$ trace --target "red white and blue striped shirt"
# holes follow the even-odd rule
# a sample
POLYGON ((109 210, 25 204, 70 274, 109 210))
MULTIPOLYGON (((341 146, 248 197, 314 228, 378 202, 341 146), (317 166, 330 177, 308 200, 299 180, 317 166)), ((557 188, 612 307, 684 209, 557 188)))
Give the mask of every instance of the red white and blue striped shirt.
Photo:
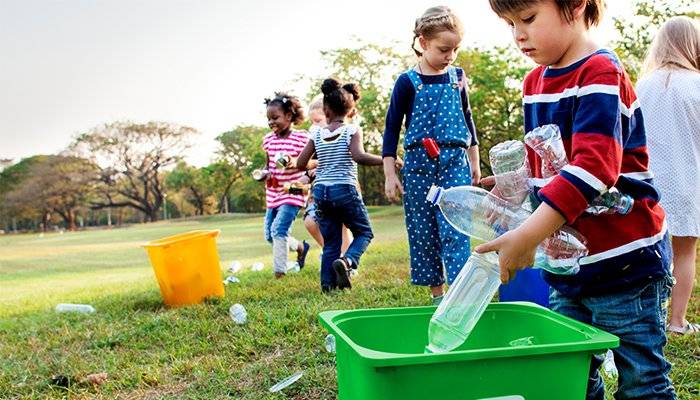
MULTIPOLYGON (((558 211, 571 226, 583 234, 588 240, 589 255, 581 260, 581 271, 576 276, 558 276, 546 273, 545 280, 558 291, 570 296, 607 294, 626 286, 643 284, 667 274, 670 262, 664 212, 660 206, 658 193, 652 184, 652 175, 648 168, 648 155, 642 114, 631 82, 615 54, 607 50, 599 50, 593 54, 567 67, 555 69, 541 66, 530 72, 525 79, 523 87, 524 119, 526 132, 544 124, 557 124, 560 128, 569 164, 537 193, 538 198, 558 211), (605 192, 612 186, 634 198, 633 208, 627 215, 613 214, 590 215, 584 212, 594 198, 605 192)), ((540 160, 532 150, 528 154, 533 176, 540 177, 540 160)))
POLYGON ((274 132, 270 132, 264 137, 262 147, 266 153, 268 162, 267 167, 274 179, 274 184, 268 184, 266 190, 266 200, 267 208, 276 208, 284 204, 304 207, 306 202, 306 196, 287 193, 284 189, 284 184, 298 181, 305 173, 297 169, 278 169, 275 160, 276 153, 283 152, 291 157, 296 158, 302 151, 309 139, 307 131, 300 131, 292 130, 286 137, 282 138, 278 137, 274 132))

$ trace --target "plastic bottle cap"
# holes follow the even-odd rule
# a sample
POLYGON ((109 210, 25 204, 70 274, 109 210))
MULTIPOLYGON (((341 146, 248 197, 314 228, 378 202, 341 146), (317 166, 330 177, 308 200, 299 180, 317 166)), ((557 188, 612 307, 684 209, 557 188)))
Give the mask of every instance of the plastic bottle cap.
POLYGON ((439 202, 441 198, 444 193, 444 189, 435 185, 432 185, 428 192, 427 197, 426 196, 427 201, 434 205, 439 203, 439 202))

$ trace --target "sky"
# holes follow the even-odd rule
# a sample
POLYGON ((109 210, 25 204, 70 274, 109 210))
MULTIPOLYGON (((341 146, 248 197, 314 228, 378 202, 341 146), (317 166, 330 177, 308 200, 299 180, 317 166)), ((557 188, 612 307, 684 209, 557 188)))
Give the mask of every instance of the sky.
MULTIPOLYGON (((202 133, 195 146, 187 155, 188 162, 200 166, 209 163, 216 149, 216 136, 240 124, 266 125, 263 100, 275 91, 294 89, 296 79, 301 76, 319 77, 328 73, 319 53, 323 50, 353 46, 356 38, 384 45, 399 41, 409 48, 415 19, 427 8, 441 3, 420 0, 384 1, 357 0, 344 2, 332 0, 285 1, 267 0, 190 0, 1 0, 0 6, 0 159, 9 158, 15 161, 32 155, 57 153, 64 149, 75 135, 102 124, 120 120, 139 122, 161 120, 194 127, 202 133)), ((487 0, 441 1, 450 7, 465 22, 464 46, 512 45, 509 28, 490 11, 487 0)), ((615 35, 611 17, 630 17, 632 0, 608 0, 607 17, 595 33, 601 44, 606 44, 615 35)))

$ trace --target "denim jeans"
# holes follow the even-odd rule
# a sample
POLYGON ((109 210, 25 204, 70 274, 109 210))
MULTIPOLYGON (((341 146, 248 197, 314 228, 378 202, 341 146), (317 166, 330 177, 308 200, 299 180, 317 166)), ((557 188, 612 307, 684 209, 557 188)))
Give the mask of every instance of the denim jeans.
POLYGON ((288 204, 284 204, 275 208, 268 208, 266 212, 265 219, 264 234, 267 241, 273 244, 273 271, 282 273, 286 272, 286 263, 290 249, 296 249, 298 245, 298 241, 289 235, 290 228, 300 209, 300 207, 288 204))
POLYGON ((320 228, 324 243, 321 265, 321 286, 337 287, 335 272, 332 267, 332 262, 341 257, 342 233, 342 225, 348 226, 354 238, 344 255, 352 264, 354 269, 358 267, 360 258, 367 248, 373 236, 367 210, 355 186, 348 184, 336 184, 332 185, 315 185, 313 190, 314 200, 316 204, 320 228))
MULTIPOLYGON (((671 365, 664 357, 663 349, 667 341, 665 331, 667 315, 667 305, 674 279, 669 275, 643 286, 634 288, 625 288, 614 294, 579 298, 568 298, 552 288, 550 294, 550 305, 553 310, 616 335, 620 338, 620 346, 613 350, 614 360, 619 372, 618 389, 614 396, 617 400, 638 399, 676 399, 675 392, 669 377, 671 365)), ((587 400, 604 400, 604 386, 598 370, 604 359, 604 355, 595 355, 591 362, 587 394, 587 400)))

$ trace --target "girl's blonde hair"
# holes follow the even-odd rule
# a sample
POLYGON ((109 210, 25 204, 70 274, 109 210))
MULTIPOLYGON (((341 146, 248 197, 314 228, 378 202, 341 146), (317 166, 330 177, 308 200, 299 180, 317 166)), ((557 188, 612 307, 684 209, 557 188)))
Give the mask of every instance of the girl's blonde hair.
POLYGON ((664 68, 677 69, 683 69, 700 72, 700 24, 698 21, 686 16, 677 16, 671 18, 662 25, 655 37, 648 52, 644 65, 644 70, 645 74, 650 73, 658 69, 664 68))
POLYGON ((422 36, 427 39, 431 39, 440 32, 449 31, 463 38, 464 30, 461 20, 455 15, 449 7, 445 6, 436 6, 428 9, 415 21, 414 34, 412 44, 412 48, 418 57, 422 56, 422 52, 417 49, 415 45, 416 39, 422 36))

